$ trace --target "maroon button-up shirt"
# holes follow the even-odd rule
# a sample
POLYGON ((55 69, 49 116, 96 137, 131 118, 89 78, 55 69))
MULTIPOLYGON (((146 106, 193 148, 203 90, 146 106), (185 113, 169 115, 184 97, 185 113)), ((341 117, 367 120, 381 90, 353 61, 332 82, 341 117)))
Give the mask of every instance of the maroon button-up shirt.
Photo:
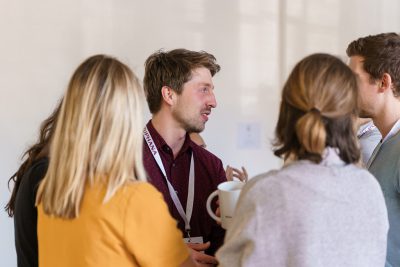
MULTIPOLYGON (((191 229, 190 233, 192 237, 202 236, 205 242, 210 241, 212 246, 205 252, 210 255, 214 255, 217 249, 222 245, 225 232, 208 214, 206 208, 206 202, 208 197, 213 191, 217 189, 217 185, 226 180, 225 172, 221 160, 208 151, 191 141, 188 134, 180 151, 175 159, 174 159, 172 150, 155 129, 150 120, 147 125, 148 130, 158 150, 164 166, 168 179, 176 191, 183 208, 185 211, 188 192, 188 185, 191 156, 193 152, 194 158, 194 169, 195 175, 193 212, 190 222, 191 229)), ((148 181, 154 185, 163 195, 171 214, 178 222, 178 227, 186 238, 185 224, 174 204, 170 195, 166 181, 149 148, 145 140, 143 148, 144 165, 148 176, 148 181)))

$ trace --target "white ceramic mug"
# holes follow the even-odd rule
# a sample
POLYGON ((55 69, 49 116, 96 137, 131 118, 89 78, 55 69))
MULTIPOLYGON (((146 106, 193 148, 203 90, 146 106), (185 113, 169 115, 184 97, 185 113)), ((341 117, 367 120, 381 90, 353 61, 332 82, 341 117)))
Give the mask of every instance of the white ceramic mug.
POLYGON ((238 199, 240 195, 241 190, 244 185, 244 182, 234 181, 228 181, 222 183, 218 185, 218 189, 211 193, 207 200, 206 206, 209 214, 216 221, 221 223, 221 225, 224 229, 228 229, 228 228, 232 222, 234 213, 238 199), (211 206, 212 199, 218 195, 219 199, 219 205, 220 209, 221 217, 216 216, 216 214, 212 211, 211 206))

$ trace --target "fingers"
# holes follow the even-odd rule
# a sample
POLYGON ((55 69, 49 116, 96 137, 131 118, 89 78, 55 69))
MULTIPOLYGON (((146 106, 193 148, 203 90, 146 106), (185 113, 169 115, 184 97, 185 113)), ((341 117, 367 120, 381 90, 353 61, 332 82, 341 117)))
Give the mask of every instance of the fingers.
POLYGON ((245 178, 246 183, 248 179, 248 174, 246 169, 244 169, 246 168, 242 166, 242 170, 245 177, 245 178))
MULTIPOLYGON (((221 212, 219 207, 218 207, 215 212, 215 214, 217 217, 221 217, 221 212)), ((216 223, 220 225, 222 223, 220 221, 216 221, 216 223)))
POLYGON ((207 243, 186 243, 187 246, 193 250, 198 251, 203 251, 209 248, 210 244, 210 242, 205 242, 207 243))
POLYGON ((233 171, 237 173, 241 173, 242 172, 238 169, 233 167, 230 167, 233 171))
POLYGON ((230 166, 228 165, 226 168, 226 176, 228 181, 233 181, 234 176, 235 177, 239 179, 239 180, 243 182, 247 182, 248 178, 248 174, 246 169, 243 167, 241 167, 241 170, 230 166))
POLYGON ((232 181, 233 179, 233 172, 232 168, 228 165, 227 165, 226 169, 225 173, 226 171, 226 177, 228 181, 232 181))
POLYGON ((192 257, 196 262, 200 264, 200 265, 201 266, 205 266, 201 264, 206 264, 205 267, 208 264, 213 265, 219 264, 215 257, 208 255, 204 253, 199 252, 195 250, 192 250, 192 257))
POLYGON ((244 173, 247 175, 247 171, 245 167, 244 166, 241 167, 243 172, 244 173))
MULTIPOLYGON (((234 168, 232 168, 233 173, 232 176, 237 178, 241 181, 243 182, 247 181, 248 177, 247 176, 247 171, 244 169, 243 173, 241 170, 234 168)), ((243 171, 243 166, 242 169, 243 171)))
POLYGON ((211 266, 217 264, 218 264, 218 262, 215 257, 208 255, 203 252, 205 250, 210 247, 210 242, 205 242, 207 243, 187 243, 186 245, 190 248, 192 257, 199 265, 200 266, 208 266, 209 263, 210 265, 211 266), (206 265, 201 265, 204 264, 206 265))

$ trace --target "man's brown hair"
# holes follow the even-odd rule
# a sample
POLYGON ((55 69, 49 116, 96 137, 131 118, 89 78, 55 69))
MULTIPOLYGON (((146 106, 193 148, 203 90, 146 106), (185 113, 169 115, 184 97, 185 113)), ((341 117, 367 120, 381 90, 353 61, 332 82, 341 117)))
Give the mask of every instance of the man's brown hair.
POLYGON ((318 163, 322 160, 323 152, 327 146, 338 149, 340 158, 347 163, 354 163, 359 160, 360 154, 355 132, 354 119, 357 114, 357 84, 355 76, 348 66, 336 57, 326 54, 313 54, 300 61, 293 69, 283 88, 279 117, 276 129, 275 155, 288 159, 306 159, 318 163))
POLYGON ((184 83, 190 80, 192 75, 192 71, 197 68, 204 67, 208 69, 213 77, 220 69, 220 66, 216 63, 216 59, 213 55, 203 51, 197 52, 184 49, 177 49, 166 52, 160 50, 149 56, 145 63, 144 88, 148 105, 151 113, 154 114, 160 110, 162 101, 161 88, 166 85, 179 94, 181 94, 184 83))
POLYGON ((354 56, 360 56, 364 58, 363 65, 364 70, 370 75, 372 80, 378 80, 382 78, 384 73, 388 73, 391 77, 394 85, 393 92, 395 96, 400 96, 400 36, 396 33, 382 33, 375 35, 371 35, 357 39, 349 44, 346 52, 349 57, 354 56))

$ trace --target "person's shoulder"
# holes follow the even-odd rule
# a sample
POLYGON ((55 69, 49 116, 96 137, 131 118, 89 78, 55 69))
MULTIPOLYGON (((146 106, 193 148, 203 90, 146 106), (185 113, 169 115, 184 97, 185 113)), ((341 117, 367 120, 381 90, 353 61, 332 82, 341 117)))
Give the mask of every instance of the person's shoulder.
POLYGON ((49 158, 47 157, 42 157, 35 160, 31 163, 28 169, 28 171, 36 170, 40 169, 47 168, 49 164, 49 158))
POLYGON ((126 186, 123 194, 123 198, 122 203, 118 201, 119 203, 123 204, 126 214, 131 214, 128 216, 138 216, 141 214, 140 216, 151 216, 151 214, 161 213, 156 216, 166 216, 168 213, 166 204, 162 195, 154 186, 147 182, 137 181, 138 182, 133 182, 126 186), (151 207, 151 210, 148 208, 151 207), (162 211, 166 211, 165 213, 162 211))
POLYGON ((243 189, 243 192, 250 192, 263 191, 270 188, 274 187, 276 184, 280 182, 281 170, 270 170, 270 171, 256 175, 256 176, 248 180, 248 181, 243 189))
POLYGON ((47 170, 49 163, 49 158, 47 157, 43 157, 34 161, 31 167, 32 170, 38 171, 46 169, 47 170))
POLYGON ((267 182, 272 179, 271 178, 275 177, 279 174, 281 170, 274 170, 276 169, 272 170, 262 173, 259 174, 250 179, 247 183, 248 185, 252 185, 261 182, 267 182))
POLYGON ((32 166, 36 166, 45 165, 43 164, 48 165, 49 163, 49 157, 45 157, 47 156, 38 158, 37 159, 33 161, 32 166))
POLYGON ((354 164, 347 164, 345 168, 343 170, 343 176, 347 176, 352 178, 352 180, 356 180, 357 178, 363 181, 363 182, 359 184, 367 185, 372 185, 378 188, 379 188, 379 184, 374 175, 370 173, 367 169, 361 166, 354 164))
POLYGON ((129 192, 136 193, 149 193, 151 194, 158 193, 157 189, 151 184, 149 182, 145 181, 135 181, 130 183, 126 186, 126 190, 129 192))
POLYGON ((303 180, 312 180, 312 177, 314 177, 316 172, 320 171, 319 166, 308 161, 295 161, 285 165, 279 169, 274 169, 264 173, 258 175, 253 178, 249 179, 246 185, 247 190, 254 192, 258 191, 263 192, 274 192, 287 190, 291 190, 298 185, 299 177, 302 177, 301 181, 308 182, 303 180))
POLYGON ((195 164, 200 164, 201 168, 205 169, 208 173, 212 175, 213 179, 213 183, 216 183, 215 186, 222 182, 226 181, 226 176, 222 161, 222 160, 212 153, 204 148, 197 145, 191 141, 195 164))
MULTIPOLYGON (((384 145, 386 143, 390 144, 391 148, 393 146, 400 147, 400 130, 390 138, 385 142, 384 141, 384 145)), ((399 153, 400 155, 400 150, 399 153)))
POLYGON ((125 187, 124 191, 124 195, 128 197, 131 202, 133 198, 136 201, 147 201, 151 200, 155 198, 161 198, 162 196, 160 192, 151 184, 148 182, 140 181, 137 181, 130 183, 125 187))
POLYGON ((49 159, 48 157, 44 157, 36 160, 35 160, 24 175, 25 176, 30 176, 28 177, 24 177, 25 179, 27 184, 33 184, 35 185, 41 181, 44 177, 47 171, 49 164, 49 159))
POLYGON ((384 142, 379 150, 379 152, 376 157, 381 159, 392 163, 396 161, 398 166, 400 166, 400 131, 384 142))
POLYGON ((198 145, 191 140, 190 141, 190 145, 192 148, 195 156, 196 156, 201 160, 205 160, 207 161, 219 163, 220 162, 222 163, 221 159, 219 158, 214 154, 208 150, 198 145))
POLYGON ((252 178, 247 182, 243 188, 241 193, 239 202, 241 202, 242 208, 249 209, 258 209, 262 214, 262 210, 271 208, 281 204, 286 197, 286 193, 287 188, 284 177, 282 177, 282 170, 272 170, 267 172, 260 174, 252 178))

